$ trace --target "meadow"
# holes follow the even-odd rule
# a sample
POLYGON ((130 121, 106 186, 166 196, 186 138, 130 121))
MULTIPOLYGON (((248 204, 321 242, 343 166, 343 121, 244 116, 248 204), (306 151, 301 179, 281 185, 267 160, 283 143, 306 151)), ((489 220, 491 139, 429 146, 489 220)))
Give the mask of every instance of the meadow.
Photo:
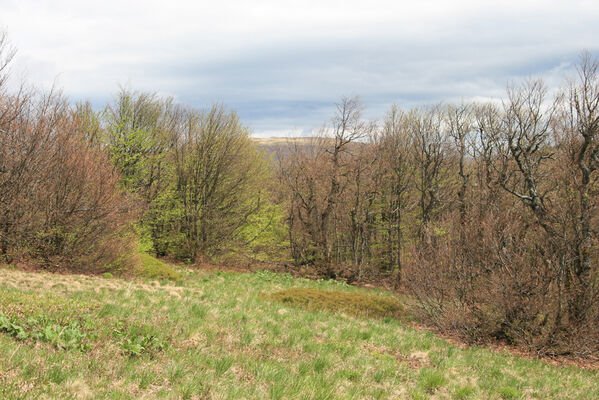
POLYGON ((27 272, 5 265, 0 271, 0 399, 42 398, 81 399, 386 399, 599 399, 598 371, 552 366, 541 360, 519 357, 504 351, 455 345, 428 331, 414 327, 391 293, 379 290, 353 287, 337 281, 298 279, 289 275, 263 271, 251 273, 181 269, 169 279, 54 274, 41 272, 27 272), (386 307, 383 314, 354 312, 350 304, 354 298, 380 300, 386 307), (305 294, 324 293, 326 308, 308 300, 292 301, 299 288, 305 294), (336 307, 335 293, 339 293, 336 307))

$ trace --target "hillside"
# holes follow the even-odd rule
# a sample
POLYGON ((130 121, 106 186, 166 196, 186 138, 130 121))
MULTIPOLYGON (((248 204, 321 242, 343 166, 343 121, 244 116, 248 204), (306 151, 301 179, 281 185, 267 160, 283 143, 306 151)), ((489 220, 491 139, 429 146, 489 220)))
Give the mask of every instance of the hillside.
POLYGON ((291 137, 287 138, 283 137, 257 138, 253 137, 252 141, 257 144, 260 149, 266 150, 266 154, 275 154, 280 153, 284 155, 288 154, 290 145, 305 146, 313 145, 313 143, 316 138, 312 137, 291 137))
POLYGON ((114 399, 140 398, 205 399, 357 399, 414 398, 457 399, 474 398, 497 399, 599 399, 598 373, 571 367, 556 367, 539 360, 526 359, 478 347, 462 348, 392 317, 379 318, 305 309, 293 307, 284 296, 275 301, 270 294, 289 288, 307 288, 359 294, 379 294, 388 302, 392 300, 389 293, 357 288, 333 281, 311 281, 269 272, 243 273, 215 271, 183 270, 180 281, 125 280, 114 278, 25 272, 3 266, 0 273, 0 398, 91 398, 114 399))

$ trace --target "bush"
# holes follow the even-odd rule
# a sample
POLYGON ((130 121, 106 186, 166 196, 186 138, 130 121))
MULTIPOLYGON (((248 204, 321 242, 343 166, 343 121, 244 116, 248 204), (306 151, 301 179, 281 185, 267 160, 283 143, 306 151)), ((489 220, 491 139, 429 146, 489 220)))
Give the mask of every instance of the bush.
POLYGON ((412 248, 412 260, 405 268, 405 283, 410 292, 418 299, 422 318, 442 329, 459 333, 471 343, 498 339, 513 344, 523 346, 542 354, 586 354, 599 351, 599 315, 597 311, 597 299, 588 312, 585 320, 575 321, 567 307, 567 300, 576 293, 562 286, 560 272, 561 250, 545 238, 544 231, 523 221, 518 214, 511 211, 487 210, 485 217, 466 220, 463 225, 456 225, 444 236, 433 236, 429 242, 419 243, 412 248))
POLYGON ((119 189, 119 175, 111 164, 104 150, 90 143, 77 115, 71 109, 66 100, 53 93, 43 96, 25 95, 21 98, 0 95, 0 107, 9 109, 7 120, 0 119, 0 129, 3 133, 3 141, 0 151, 0 229, 0 257, 9 262, 15 258, 37 261, 46 266, 59 266, 71 269, 99 272, 128 250, 128 244, 122 239, 133 216, 133 206, 119 189))

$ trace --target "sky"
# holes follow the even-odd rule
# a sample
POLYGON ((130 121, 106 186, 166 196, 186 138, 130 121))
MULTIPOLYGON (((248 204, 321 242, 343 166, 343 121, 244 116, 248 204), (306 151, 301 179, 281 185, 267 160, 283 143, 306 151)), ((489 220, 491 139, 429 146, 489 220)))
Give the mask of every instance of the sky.
POLYGON ((542 77, 550 87, 557 87, 571 74, 582 50, 599 53, 599 1, 531 1, 527 0, 465 1, 422 0, 418 1, 287 0, 199 1, 56 0, 52 1, 0 0, 0 28, 6 32, 17 53, 11 75, 45 88, 57 85, 74 101, 89 100, 100 109, 123 87, 174 97, 176 102, 199 108, 218 102, 235 109, 256 137, 307 135, 332 116, 335 102, 343 96, 359 95, 366 108, 365 117, 378 118, 394 103, 404 108, 434 103, 492 99, 503 96, 507 84, 531 77, 542 77))

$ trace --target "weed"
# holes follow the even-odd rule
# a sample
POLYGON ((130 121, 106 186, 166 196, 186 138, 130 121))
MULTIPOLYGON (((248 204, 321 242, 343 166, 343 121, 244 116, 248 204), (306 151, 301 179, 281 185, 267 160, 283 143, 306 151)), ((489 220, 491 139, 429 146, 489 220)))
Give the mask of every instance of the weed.
POLYGON ((116 338, 120 339, 120 346, 125 354, 131 357, 135 357, 147 354, 154 356, 157 352, 162 351, 167 347, 166 341, 154 332, 153 329, 148 326, 138 326, 130 325, 123 328, 114 329, 113 334, 116 338))
POLYGON ((34 318, 28 319, 27 324, 33 326, 28 329, 21 323, 15 321, 11 321, 7 316, 0 312, 0 331, 8 334, 20 340, 30 339, 49 342, 61 349, 72 349, 87 350, 88 346, 86 342, 87 334, 82 332, 77 321, 72 322, 67 325, 62 326, 51 321, 40 327, 36 327, 39 321, 34 318))
POLYGON ((25 339, 29 337, 29 335, 23 327, 12 321, 10 321, 8 317, 0 312, 0 331, 7 333, 12 336, 18 339, 25 339))
POLYGON ((33 333, 33 337, 37 339, 49 342, 62 349, 77 349, 85 351, 90 347, 86 341, 88 335, 82 331, 78 322, 74 321, 67 325, 63 326, 55 324, 48 324, 41 329, 33 333))

